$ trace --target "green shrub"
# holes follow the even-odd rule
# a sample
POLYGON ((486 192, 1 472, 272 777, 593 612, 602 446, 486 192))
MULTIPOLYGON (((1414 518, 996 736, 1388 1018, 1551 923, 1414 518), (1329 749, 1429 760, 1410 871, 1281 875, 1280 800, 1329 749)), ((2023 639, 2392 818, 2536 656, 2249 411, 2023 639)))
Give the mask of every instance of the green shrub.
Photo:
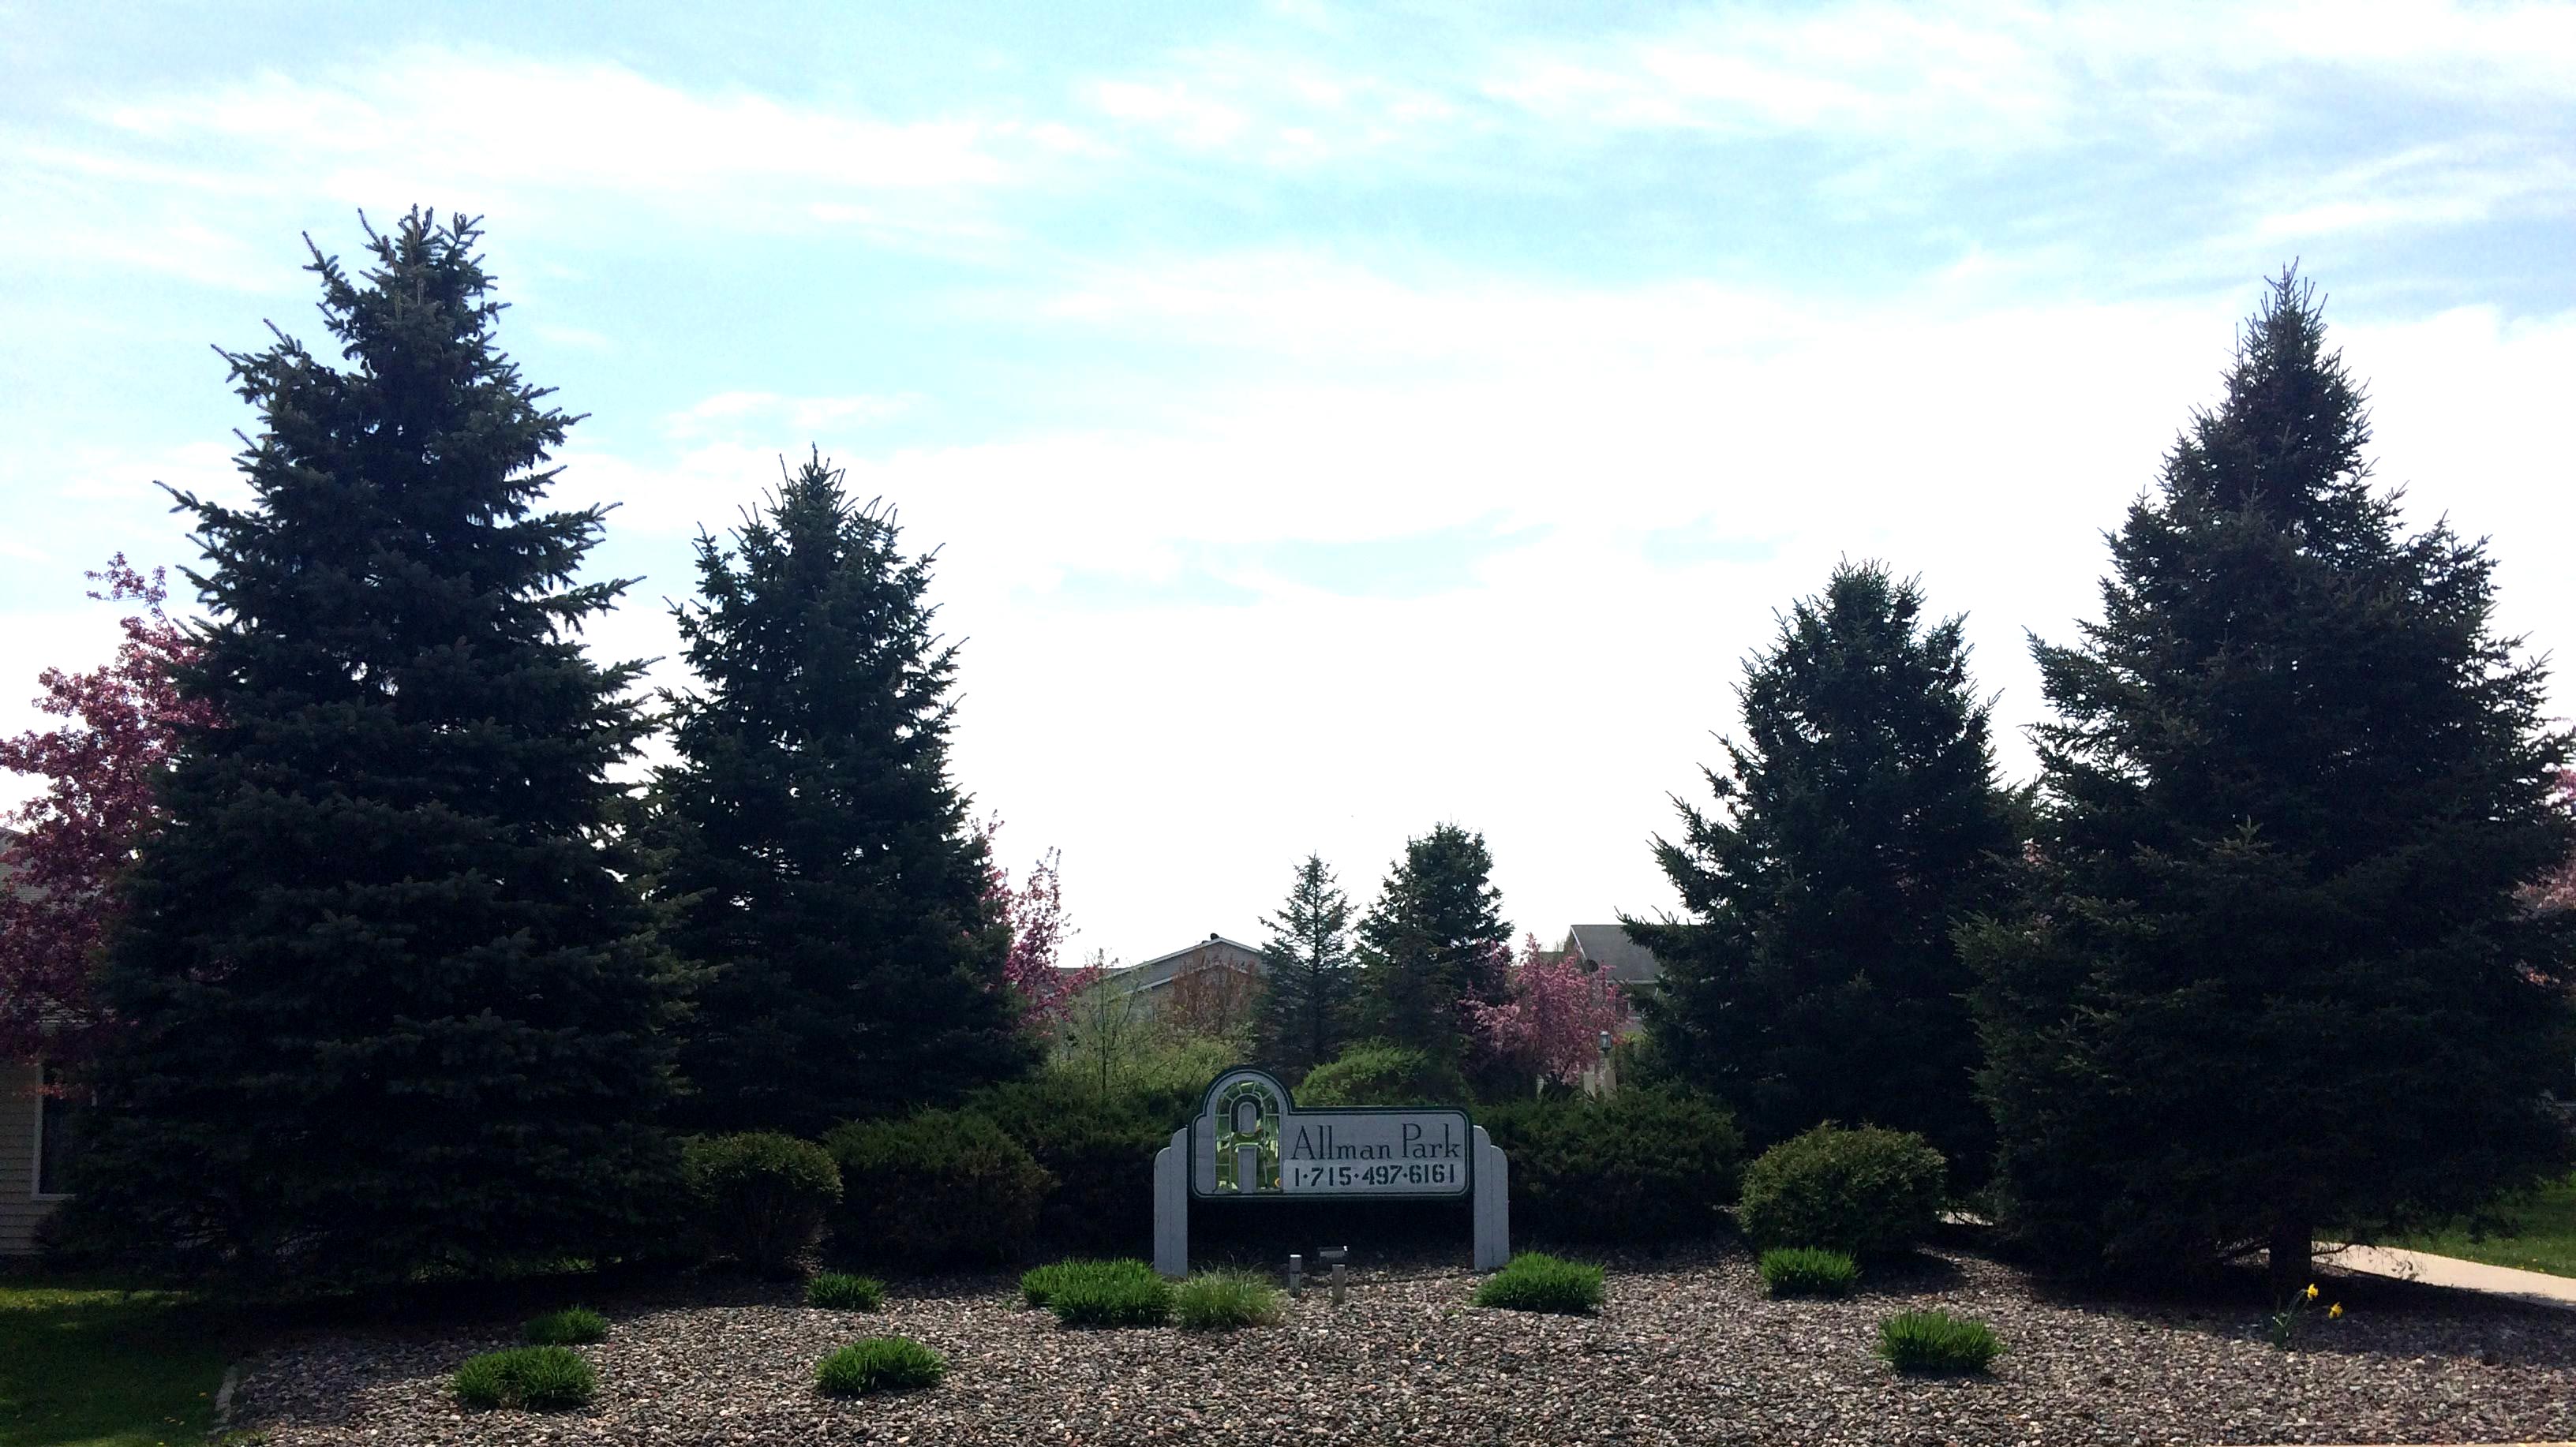
POLYGON ((1631 1088, 1600 1098, 1523 1102, 1479 1110, 1477 1119, 1509 1159, 1514 1226, 1537 1237, 1628 1244, 1656 1244, 1708 1235, 1724 1226, 1720 1209, 1734 1199, 1742 1169, 1742 1140, 1726 1110, 1704 1096, 1676 1091, 1631 1088))
POLYGON ((853 1122, 834 1129, 824 1140, 841 1170, 845 1196, 836 1220, 842 1248, 858 1255, 909 1262, 998 1261, 1020 1254, 1032 1236, 1039 1209, 1055 1180, 1022 1147, 989 1118, 972 1112, 926 1110, 904 1120, 853 1122))
POLYGON ((683 1148, 683 1184, 704 1256, 732 1256, 748 1268, 770 1275, 788 1274, 813 1246, 830 1208, 843 1198, 842 1176, 830 1153, 816 1144, 771 1131, 689 1139, 683 1148))
POLYGON ((1150 1239, 1153 1161, 1174 1130, 1187 1123, 1196 1101, 1172 1106, 1160 1092, 1122 1086, 1104 1095, 1096 1084, 1062 1071, 1051 1071, 1029 1080, 990 1087, 974 1095, 969 1108, 992 1119, 1027 1151, 1057 1182, 1041 1206, 1036 1233, 1050 1243, 1075 1249, 1108 1253, 1145 1249, 1150 1239))
POLYGON ((1877 1353, 1899 1372, 1913 1374, 1984 1372, 2002 1349, 2000 1341, 1983 1322, 1952 1317, 1940 1310, 1903 1312, 1882 1321, 1877 1353))
POLYGON ((1195 1274, 1181 1283, 1173 1293, 1173 1314, 1177 1325, 1187 1331, 1210 1331, 1276 1324, 1282 1314, 1278 1292, 1264 1277, 1239 1271, 1195 1274))
POLYGON ((1604 1297, 1604 1273, 1602 1267, 1565 1260, 1541 1253, 1516 1254, 1503 1269, 1486 1279, 1479 1287, 1474 1299, 1476 1306, 1535 1312, 1587 1315, 1598 1309, 1604 1297))
POLYGON ((1172 1305, 1172 1287, 1144 1262, 1131 1260, 1059 1262, 1051 1274, 1036 1281, 1023 1277, 1022 1294, 1034 1302, 1041 1298, 1063 1326, 1078 1328, 1159 1326, 1169 1318, 1172 1305))
POLYGON ((606 1318, 596 1311, 583 1307, 574 1307, 533 1318, 524 1324, 524 1339, 534 1345, 572 1345, 598 1342, 606 1336, 609 1324, 606 1318))
POLYGON ((806 1284, 805 1300, 809 1306, 843 1311, 877 1311, 882 1305, 885 1289, 882 1282, 871 1277, 824 1271, 811 1277, 806 1284))
POLYGON ((452 1378, 453 1393, 462 1405, 476 1409, 511 1406, 538 1411, 570 1410, 588 1404, 596 1394, 596 1376, 591 1366, 579 1353, 559 1344, 515 1348, 476 1356, 461 1365, 452 1378))
POLYGON ((1299 1107, 1402 1106, 1420 1105, 1463 1106, 1471 1099, 1468 1084, 1455 1066, 1417 1050, 1374 1041, 1354 1045, 1334 1060, 1313 1068, 1291 1094, 1299 1107))
POLYGON ((1846 1129, 1827 1123, 1766 1151, 1745 1174, 1737 1218, 1745 1232, 1759 1246, 1809 1246, 1841 1251, 1863 1259, 1903 1252, 1918 1244, 1935 1226, 1944 1201, 1946 1168, 1943 1157, 1919 1135, 1878 1128, 1846 1129))
POLYGON ((1759 1258, 1759 1271, 1771 1297, 1780 1298, 1803 1296, 1847 1297, 1855 1288, 1860 1274, 1857 1262, 1847 1253, 1816 1248, 1777 1248, 1764 1251, 1759 1258))
POLYGON ((940 1353, 906 1336, 888 1336, 865 1339, 839 1348, 819 1362, 815 1375, 818 1388, 827 1395, 852 1396, 923 1389, 936 1385, 944 1378, 947 1362, 940 1353))

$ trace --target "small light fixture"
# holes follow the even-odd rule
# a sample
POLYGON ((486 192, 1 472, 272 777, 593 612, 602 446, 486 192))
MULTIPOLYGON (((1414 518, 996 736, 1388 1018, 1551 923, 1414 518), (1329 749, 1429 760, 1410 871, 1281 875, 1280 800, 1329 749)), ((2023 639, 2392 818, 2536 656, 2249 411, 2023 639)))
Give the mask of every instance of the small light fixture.
POLYGON ((1598 1044, 1601 1057, 1606 1061, 1610 1056, 1613 1046, 1613 1036, 1608 1030, 1601 1030, 1598 1037, 1598 1044))

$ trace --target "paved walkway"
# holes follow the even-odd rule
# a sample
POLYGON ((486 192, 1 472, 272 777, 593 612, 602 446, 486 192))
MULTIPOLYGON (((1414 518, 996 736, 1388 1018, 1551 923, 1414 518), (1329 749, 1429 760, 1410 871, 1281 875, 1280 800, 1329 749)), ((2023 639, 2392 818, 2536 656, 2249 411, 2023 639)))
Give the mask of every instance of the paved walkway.
POLYGON ((2540 1304, 2576 1310, 2576 1278, 2496 1266, 2403 1249, 2367 1246, 2337 1246, 2322 1242, 2317 1245, 2318 1260, 2353 1271, 2447 1287, 2491 1293, 2540 1304))

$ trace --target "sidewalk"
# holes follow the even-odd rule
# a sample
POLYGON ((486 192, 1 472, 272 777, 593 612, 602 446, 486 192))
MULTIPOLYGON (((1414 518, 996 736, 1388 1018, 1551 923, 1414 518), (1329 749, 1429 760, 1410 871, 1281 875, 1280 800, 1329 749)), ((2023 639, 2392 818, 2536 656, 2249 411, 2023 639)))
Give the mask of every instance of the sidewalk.
POLYGON ((2497 1266, 2397 1248, 2343 1245, 2321 1242, 2316 1246, 2318 1261, 2360 1273, 2495 1294, 2537 1304, 2576 1310, 2576 1278, 2497 1266))

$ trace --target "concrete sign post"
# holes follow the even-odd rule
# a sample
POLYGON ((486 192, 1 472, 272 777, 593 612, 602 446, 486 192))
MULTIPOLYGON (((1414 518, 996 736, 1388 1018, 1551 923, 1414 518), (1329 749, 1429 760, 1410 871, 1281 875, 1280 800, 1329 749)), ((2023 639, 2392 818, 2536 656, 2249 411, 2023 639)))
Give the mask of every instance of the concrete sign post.
POLYGON ((1154 1183, 1155 1268, 1168 1277, 1187 1275, 1187 1214, 1191 1200, 1382 1199, 1472 1199, 1475 1269, 1498 1270, 1508 1259, 1508 1168, 1503 1154, 1462 1110, 1442 1108, 1296 1109, 1285 1086, 1266 1072, 1240 1067, 1221 1074, 1206 1091, 1197 1117, 1157 1154, 1154 1183))

